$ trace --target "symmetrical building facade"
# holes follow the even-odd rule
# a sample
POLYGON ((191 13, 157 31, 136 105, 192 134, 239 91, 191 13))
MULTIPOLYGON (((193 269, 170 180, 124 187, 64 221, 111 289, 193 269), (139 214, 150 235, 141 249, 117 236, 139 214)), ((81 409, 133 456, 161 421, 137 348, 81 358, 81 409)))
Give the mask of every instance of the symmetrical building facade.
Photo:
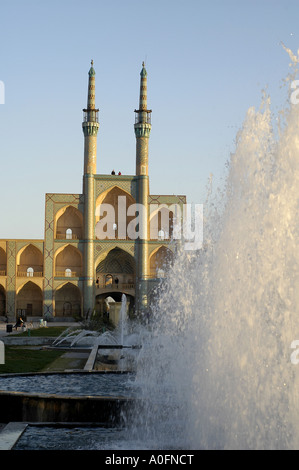
POLYGON ((136 175, 97 174, 97 142, 99 127, 98 111, 95 101, 95 72, 92 61, 88 76, 88 90, 87 107, 83 110, 84 158, 83 194, 46 194, 45 207, 45 231, 43 240, 0 239, 0 317, 8 317, 10 322, 22 314, 28 320, 34 318, 76 319, 88 317, 95 310, 103 314, 109 311, 112 320, 117 323, 117 309, 120 304, 122 292, 126 294, 130 312, 138 314, 148 312, 154 288, 167 271, 167 267, 172 260, 175 244, 171 243, 175 207, 183 207, 186 201, 185 196, 150 195, 149 186, 148 160, 151 125, 151 110, 147 110, 147 74, 144 64, 141 71, 139 109, 135 110, 136 162, 136 175))

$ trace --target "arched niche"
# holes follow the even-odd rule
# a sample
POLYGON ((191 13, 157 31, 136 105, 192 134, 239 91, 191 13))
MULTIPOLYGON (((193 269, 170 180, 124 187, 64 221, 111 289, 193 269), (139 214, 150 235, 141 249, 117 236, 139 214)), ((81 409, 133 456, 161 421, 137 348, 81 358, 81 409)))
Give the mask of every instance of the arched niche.
POLYGON ((97 239, 124 239, 128 238, 127 231, 128 224, 135 219, 135 215, 128 215, 128 208, 135 205, 136 203, 135 199, 127 192, 117 186, 114 186, 100 195, 98 197, 96 201, 95 220, 95 235, 97 239))
POLYGON ((43 298, 42 291, 33 281, 29 281, 19 289, 16 300, 17 316, 26 316, 24 317, 37 316, 42 317, 43 313, 43 298))
POLYGON ((134 257, 127 252, 117 247, 110 250, 106 255, 107 256, 101 258, 96 267, 97 287, 106 287, 120 289, 125 285, 134 285, 135 277, 136 265, 134 257))
POLYGON ((20 250, 17 255, 17 272, 18 276, 28 277, 39 276, 43 276, 43 255, 41 251, 37 247, 32 244, 29 244, 20 250), (29 267, 32 274, 28 275, 28 271, 29 267))
POLYGON ((150 215, 149 224, 149 233, 150 239, 161 240, 168 240, 172 238, 173 234, 174 222, 175 218, 174 213, 171 206, 169 207, 164 204, 157 207, 157 209, 153 210, 150 215))
POLYGON ((174 255, 172 251, 168 248, 163 246, 155 250, 150 256, 150 276, 155 278, 164 277, 172 264, 174 260, 174 255))
POLYGON ((77 318, 81 316, 81 292, 79 288, 70 282, 68 282, 56 288, 55 295, 55 317, 73 317, 77 318))
POLYGON ((83 216, 81 212, 76 208, 72 206, 66 206, 58 211, 55 218, 55 238, 58 239, 75 239, 75 240, 83 238, 83 216))
POLYGON ((3 286, 1 284, 0 286, 0 317, 6 315, 6 292, 3 286))
POLYGON ((0 275, 6 275, 7 269, 7 260, 6 253, 3 248, 0 248, 0 275))
POLYGON ((62 247, 56 252, 55 257, 55 276, 72 277, 77 277, 82 275, 82 254, 79 249, 71 245, 67 245, 62 247))

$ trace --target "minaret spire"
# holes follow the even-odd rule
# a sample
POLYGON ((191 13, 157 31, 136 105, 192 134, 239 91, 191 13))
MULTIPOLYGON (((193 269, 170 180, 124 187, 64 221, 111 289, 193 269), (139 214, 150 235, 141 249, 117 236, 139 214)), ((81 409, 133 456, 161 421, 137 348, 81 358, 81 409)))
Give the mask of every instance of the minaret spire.
POLYGON ((147 304, 148 288, 147 284, 148 272, 148 211, 149 186, 148 165, 148 146, 151 127, 151 110, 147 110, 147 72, 143 61, 140 77, 140 86, 139 109, 135 111, 135 123, 134 127, 136 139, 136 167, 137 187, 136 202, 140 204, 143 208, 140 217, 140 225, 142 228, 142 234, 137 241, 137 246, 138 258, 136 274, 136 299, 137 303, 136 308, 138 314, 143 315, 147 310, 147 304))
POLYGON ((92 59, 90 69, 88 73, 89 77, 88 86, 87 109, 83 109, 83 121, 82 125, 83 131, 85 137, 84 160, 84 174, 89 173, 96 174, 96 160, 97 138, 98 128, 99 130, 98 114, 99 110, 95 106, 95 71, 93 67, 93 61, 92 59))
POLYGON ((151 112, 153 111, 147 109, 147 73, 144 62, 142 64, 142 69, 140 75, 141 78, 140 81, 139 110, 135 110, 135 124, 134 128, 137 141, 136 158, 136 175, 148 175, 148 139, 150 135, 151 127, 151 112))
POLYGON ((93 59, 89 72, 88 87, 87 108, 83 110, 83 121, 82 125, 84 136, 84 170, 83 183, 84 205, 84 267, 83 302, 85 315, 92 311, 94 306, 94 215, 95 217, 94 208, 94 182, 96 171, 97 141, 97 135, 99 127, 98 116, 98 110, 95 106, 95 71, 93 67, 93 59))

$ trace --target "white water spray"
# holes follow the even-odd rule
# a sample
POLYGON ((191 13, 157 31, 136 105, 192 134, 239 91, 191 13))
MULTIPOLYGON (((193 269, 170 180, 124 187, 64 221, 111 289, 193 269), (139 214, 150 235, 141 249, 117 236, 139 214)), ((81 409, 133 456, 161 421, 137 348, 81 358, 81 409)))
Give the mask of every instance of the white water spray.
MULTIPOLYGON (((282 115, 284 120, 274 129, 269 99, 265 96, 260 110, 249 108, 243 127, 237 136, 236 149, 230 160, 225 189, 205 206, 204 249, 197 254, 179 253, 154 313, 153 329, 150 340, 146 341, 141 352, 137 378, 142 387, 146 403, 136 427, 144 423, 146 436, 162 444, 199 449, 280 449, 299 448, 299 369, 290 360, 292 341, 299 337, 299 106, 288 105, 282 115)), ((286 82, 295 78, 298 61, 296 57, 292 73, 286 82)))

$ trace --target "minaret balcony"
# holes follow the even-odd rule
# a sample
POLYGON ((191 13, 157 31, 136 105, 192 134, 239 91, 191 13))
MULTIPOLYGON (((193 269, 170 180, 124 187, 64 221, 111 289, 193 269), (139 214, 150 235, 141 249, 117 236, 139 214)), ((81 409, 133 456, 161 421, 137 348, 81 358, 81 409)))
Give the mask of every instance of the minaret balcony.
POLYGON ((135 110, 135 124, 142 123, 143 125, 143 123, 151 125, 151 110, 135 110))
POLYGON ((99 123, 99 109, 83 109, 83 122, 88 122, 99 123))

